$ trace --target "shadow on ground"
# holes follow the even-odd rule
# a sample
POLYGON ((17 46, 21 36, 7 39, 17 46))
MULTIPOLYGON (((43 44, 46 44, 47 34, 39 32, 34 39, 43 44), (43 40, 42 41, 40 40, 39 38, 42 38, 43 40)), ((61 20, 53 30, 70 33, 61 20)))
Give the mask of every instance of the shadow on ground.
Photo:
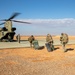
POLYGON ((69 48, 65 51, 73 51, 75 49, 73 48, 69 48))
POLYGON ((60 47, 56 47, 56 48, 53 49, 55 50, 60 49, 58 48, 60 47))

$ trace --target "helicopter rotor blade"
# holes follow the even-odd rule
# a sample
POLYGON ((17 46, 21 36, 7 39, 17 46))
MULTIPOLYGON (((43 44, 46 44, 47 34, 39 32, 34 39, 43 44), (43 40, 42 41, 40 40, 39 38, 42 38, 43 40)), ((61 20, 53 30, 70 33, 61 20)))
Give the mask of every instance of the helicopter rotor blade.
POLYGON ((3 20, 0 20, 1 21, 8 21, 5 19, 1 19, 3 20))
POLYGON ((20 14, 21 13, 14 13, 9 19, 5 19, 1 20, 0 21, 8 21, 14 18, 20 14))
MULTIPOLYGON (((10 18, 1 20, 0 21, 10 21, 22 23, 30 24, 32 23, 22 21, 12 20, 14 18, 20 14, 21 13, 14 13, 10 18)), ((0 25, 5 24, 5 22, 1 23, 0 25)))
POLYGON ((20 14, 21 13, 15 13, 8 19, 6 20, 10 20, 14 18, 20 14))
POLYGON ((10 20, 14 22, 25 23, 30 24, 32 23, 22 21, 12 20, 10 20))
POLYGON ((5 24, 5 22, 4 22, 0 24, 1 25, 5 24))

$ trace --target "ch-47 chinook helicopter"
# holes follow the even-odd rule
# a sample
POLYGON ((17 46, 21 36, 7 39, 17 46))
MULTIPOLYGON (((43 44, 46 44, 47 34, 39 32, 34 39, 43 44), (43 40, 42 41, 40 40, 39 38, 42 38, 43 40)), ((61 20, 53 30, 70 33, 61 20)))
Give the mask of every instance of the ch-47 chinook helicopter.
POLYGON ((14 27, 12 27, 12 22, 16 22, 23 23, 31 24, 28 22, 26 22, 14 20, 12 19, 14 18, 20 14, 21 13, 14 13, 11 17, 7 19, 1 20, 0 21, 4 21, 4 22, 0 24, 1 25, 5 24, 4 25, 4 27, 0 28, 0 41, 11 41, 9 42, 13 41, 14 36, 16 33, 15 32, 16 28, 14 27))

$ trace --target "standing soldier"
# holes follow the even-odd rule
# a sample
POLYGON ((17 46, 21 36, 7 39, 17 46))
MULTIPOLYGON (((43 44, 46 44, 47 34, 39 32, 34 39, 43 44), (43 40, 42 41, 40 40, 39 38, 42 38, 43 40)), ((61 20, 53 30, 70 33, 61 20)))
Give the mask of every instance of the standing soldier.
POLYGON ((18 34, 18 41, 20 44, 20 38, 21 40, 20 35, 20 34, 18 34))
POLYGON ((30 43, 30 44, 31 49, 33 44, 32 43, 35 39, 33 35, 31 35, 28 39, 28 40, 30 43))
POLYGON ((20 42, 20 35, 19 33, 16 37, 16 38, 19 44, 20 42))
POLYGON ((47 34, 46 40, 46 44, 45 44, 47 48, 47 49, 49 52, 54 50, 53 41, 52 36, 49 34, 47 34))
POLYGON ((68 40, 68 35, 65 33, 61 33, 60 42, 61 40, 62 47, 65 53, 67 50, 65 47, 65 46, 68 42, 69 38, 68 40))

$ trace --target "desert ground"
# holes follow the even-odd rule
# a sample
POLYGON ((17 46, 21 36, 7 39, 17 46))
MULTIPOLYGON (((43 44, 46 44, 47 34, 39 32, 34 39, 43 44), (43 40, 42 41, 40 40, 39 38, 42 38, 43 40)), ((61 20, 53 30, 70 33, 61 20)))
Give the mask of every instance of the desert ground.
MULTIPOLYGON (((25 48, 27 47, 23 48, 25 47, 21 48, 11 48, 7 49, 9 48, 0 49, 0 75, 75 75, 75 44, 73 43, 69 44, 66 45, 67 52, 64 52, 60 43, 60 45, 54 45, 55 49, 54 51, 50 52, 47 51, 46 46, 44 49, 40 50, 36 50, 33 48, 25 48)), ((38 40, 40 40, 44 39, 45 41, 46 36, 36 36, 34 37, 38 40)), ((28 38, 28 36, 21 36, 21 40, 27 40, 28 38)), ((75 42, 75 36, 69 36, 69 40, 74 40, 75 42)), ((54 41, 55 40, 61 38, 58 36, 53 36, 54 41)))

